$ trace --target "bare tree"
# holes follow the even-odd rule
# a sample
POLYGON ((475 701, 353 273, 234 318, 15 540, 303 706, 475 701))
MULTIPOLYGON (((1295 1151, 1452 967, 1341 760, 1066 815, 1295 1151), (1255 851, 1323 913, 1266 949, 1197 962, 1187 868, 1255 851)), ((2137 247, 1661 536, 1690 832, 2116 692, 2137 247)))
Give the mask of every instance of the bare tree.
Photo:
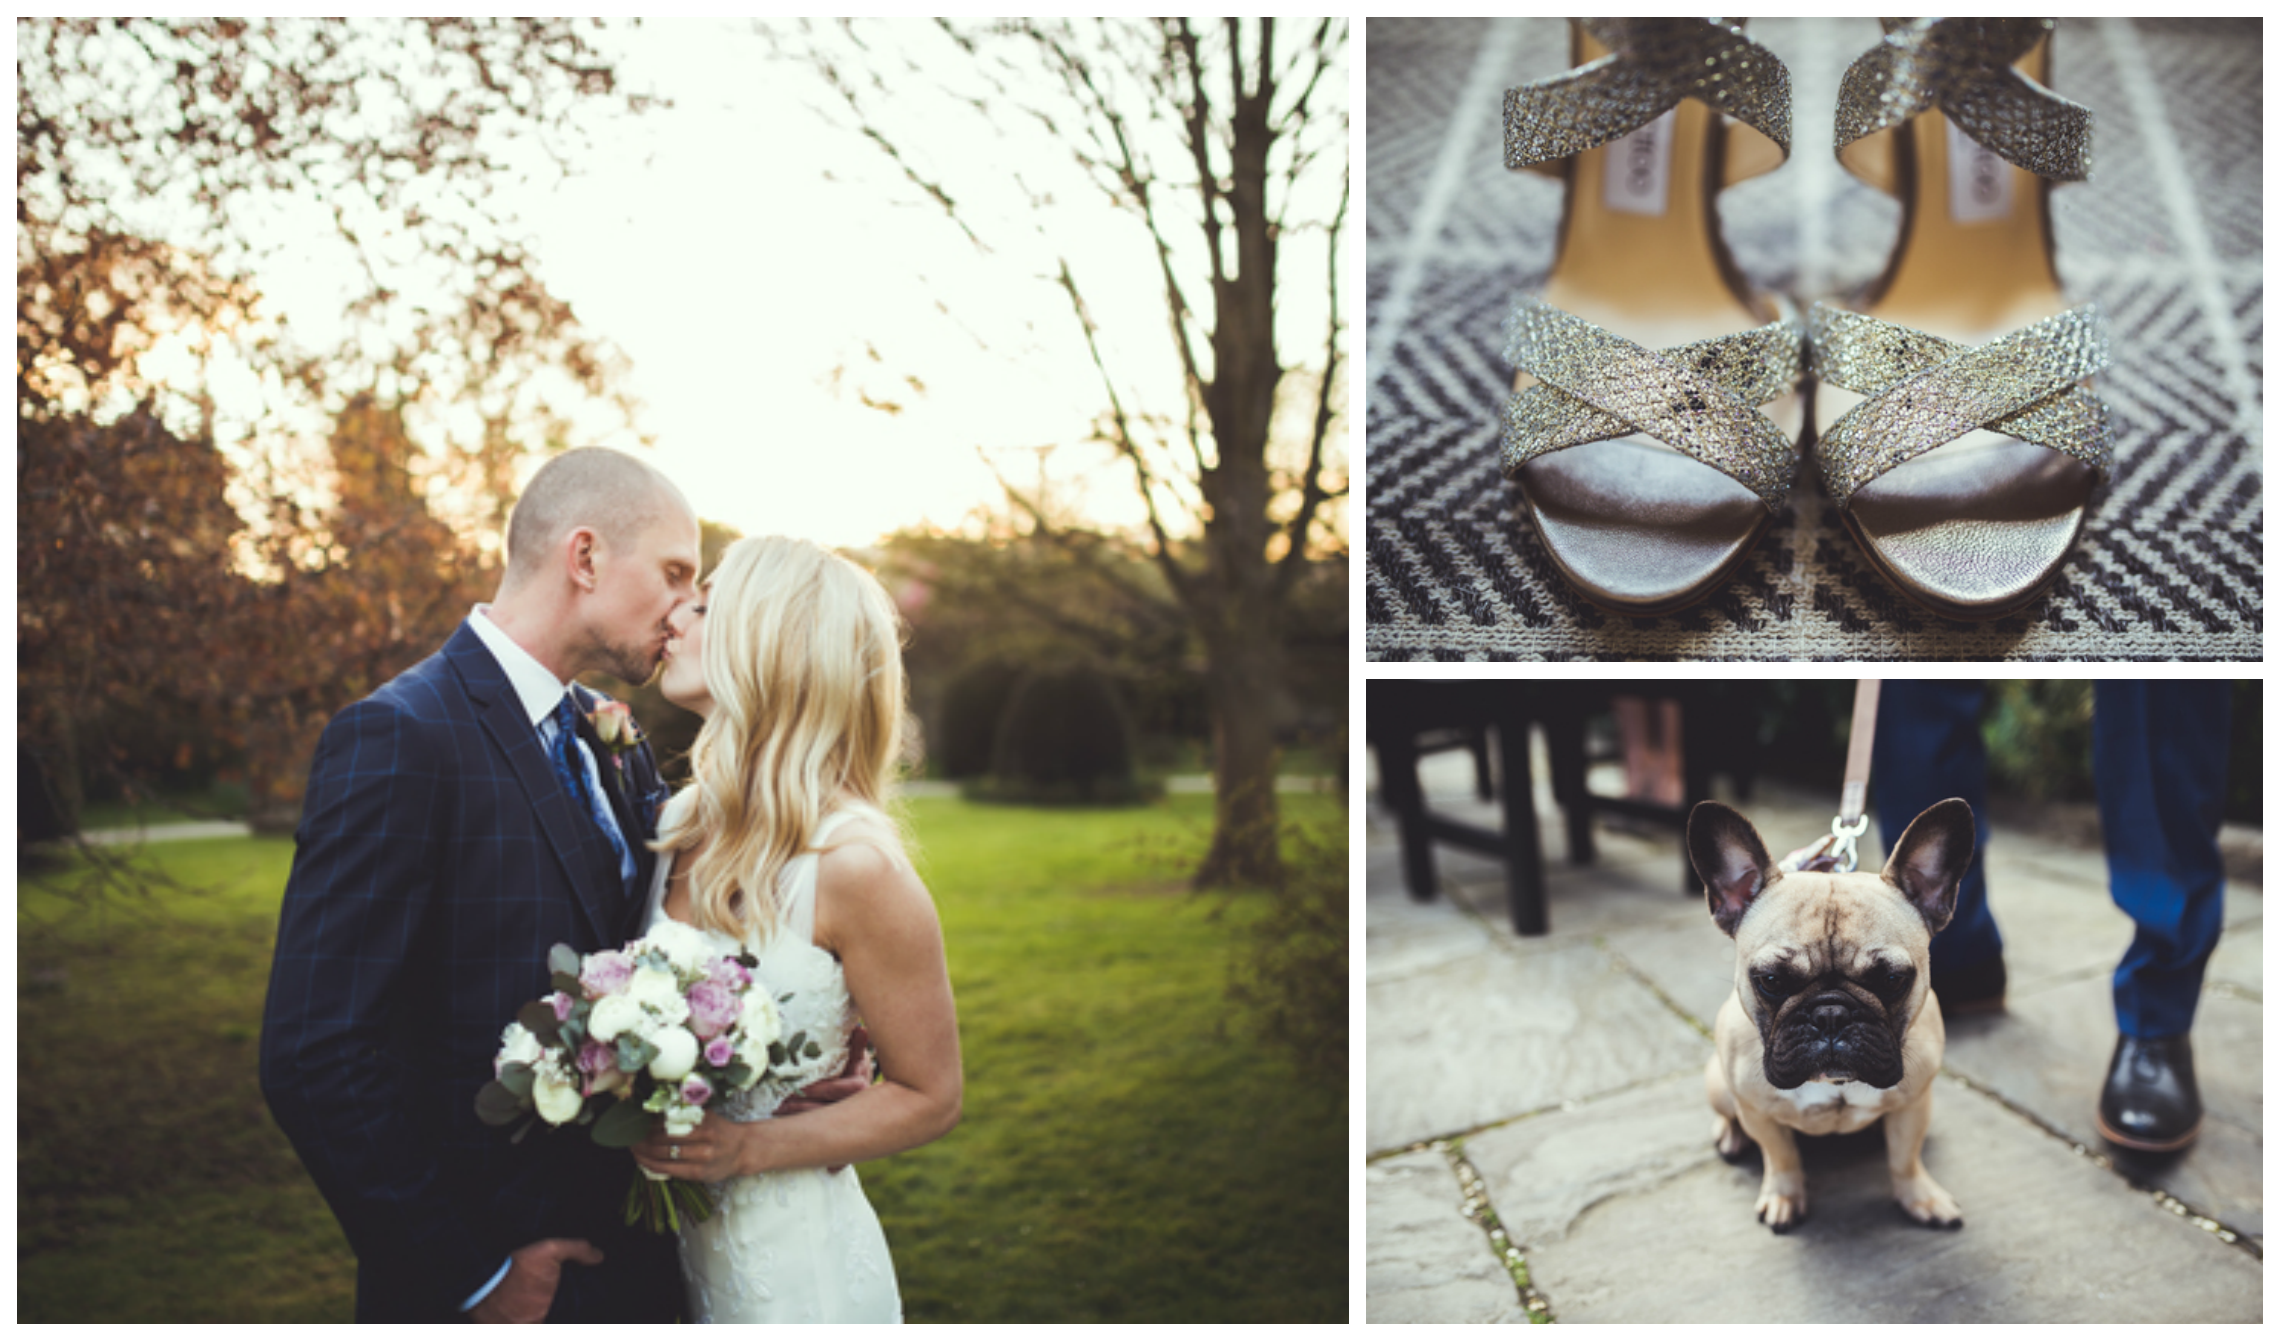
MULTIPOLYGON (((927 127, 905 129, 890 118, 911 77, 949 85, 968 75, 981 84, 966 100, 985 122, 1044 130, 1108 201, 1140 224, 1149 252, 1137 261, 1156 275, 1179 374, 1171 395, 1118 365, 1077 262, 1043 224, 1036 244, 1010 251, 1061 292, 1097 373, 1106 407, 1096 431, 1124 464, 1145 508, 1145 534, 1132 542, 1155 563, 1170 594, 1136 589, 1110 562, 1093 566, 1132 597, 1171 605, 1202 646, 1214 719, 1216 810, 1213 842, 1195 878, 1200 887, 1279 881, 1276 731, 1287 706, 1285 614, 1308 565, 1344 554, 1345 536, 1334 503, 1347 493, 1342 413, 1346 328, 1339 302, 1339 253, 1349 198, 1343 20, 1304 21, 1295 40, 1273 20, 1196 25, 1185 20, 1040 22, 940 27, 959 70, 917 66, 851 25, 803 49, 873 143, 982 250, 1007 253, 963 203, 971 183, 936 179, 927 127), (1314 366, 1291 367, 1278 346, 1278 297, 1298 285, 1328 295, 1314 366), (1320 272, 1293 274, 1283 244, 1307 229, 1324 234, 1320 272)), ((1087 560, 1127 542, 1083 529, 1009 481, 1006 494, 1040 533, 1087 560)), ((1046 215, 1052 198, 1014 167, 1012 173, 1046 215)))

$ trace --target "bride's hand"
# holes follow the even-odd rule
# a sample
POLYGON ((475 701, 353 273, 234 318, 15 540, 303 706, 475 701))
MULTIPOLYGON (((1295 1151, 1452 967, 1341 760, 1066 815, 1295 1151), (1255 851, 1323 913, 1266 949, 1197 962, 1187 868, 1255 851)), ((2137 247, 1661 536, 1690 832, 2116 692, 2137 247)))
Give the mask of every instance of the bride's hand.
POLYGON ((751 1145, 764 1123, 740 1124, 709 1112, 691 1134, 677 1137, 668 1135, 660 1122, 649 1135, 631 1149, 638 1163, 653 1172, 691 1182, 716 1183, 744 1174, 752 1167, 748 1158, 751 1145))

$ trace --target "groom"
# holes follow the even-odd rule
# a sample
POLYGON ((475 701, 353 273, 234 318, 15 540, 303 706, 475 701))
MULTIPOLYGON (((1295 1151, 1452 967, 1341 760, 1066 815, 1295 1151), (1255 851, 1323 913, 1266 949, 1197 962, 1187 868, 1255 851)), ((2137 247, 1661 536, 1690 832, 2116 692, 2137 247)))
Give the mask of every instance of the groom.
POLYGON ((478 1119, 474 1105, 507 1022, 549 988, 548 949, 564 942, 582 954, 618 946, 638 933, 656 857, 646 849, 664 793, 646 743, 613 757, 588 721, 599 696, 570 681, 596 669, 638 685, 658 669, 674 610, 697 597, 699 524, 682 493, 642 461, 592 447, 558 455, 535 475, 510 518, 506 574, 492 604, 476 608, 442 650, 332 719, 315 754, 282 913, 261 1043, 261 1081, 271 1109, 342 1225, 358 1260, 358 1321, 672 1321, 682 1296, 673 1238, 626 1228, 621 1210, 636 1167, 625 1152, 595 1146, 585 1130, 535 1128, 518 1144, 478 1119))

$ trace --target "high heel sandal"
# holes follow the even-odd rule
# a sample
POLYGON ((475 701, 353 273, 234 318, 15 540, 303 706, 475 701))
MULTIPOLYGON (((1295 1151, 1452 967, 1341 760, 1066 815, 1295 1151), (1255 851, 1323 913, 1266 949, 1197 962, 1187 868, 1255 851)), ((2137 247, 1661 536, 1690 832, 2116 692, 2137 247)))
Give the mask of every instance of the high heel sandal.
POLYGON ((2105 325, 2096 304, 2069 307, 2055 271, 2047 198, 2050 184, 2089 177, 2091 113, 2048 91, 2052 19, 1889 19, 1883 42, 1846 71, 1837 116, 1837 157, 1856 177, 1898 196, 1905 206, 1901 235, 1887 269, 1855 310, 1819 302, 1810 315, 1820 470, 1844 523, 1874 567, 1903 594, 1941 616, 1989 620, 2031 606, 2054 581, 2085 524, 2091 495, 2109 468, 2112 449, 2106 407, 2080 384, 2108 362, 2105 325))
POLYGON ((1507 324, 1505 357, 1519 371, 1503 415, 1503 473, 1520 485, 1531 519, 1560 573, 1587 601, 1624 615, 1657 615, 1694 603, 1719 588, 1747 556, 1792 485, 1803 423, 1801 322, 1776 300, 1756 296, 1737 273, 1719 235, 1716 192, 1785 162, 1789 149, 1790 90, 1786 68, 1731 21, 1694 19, 1574 20, 1573 70, 1507 92, 1505 107, 1506 166, 1559 174, 1567 184, 1558 252, 1541 299, 1522 299, 1507 324))

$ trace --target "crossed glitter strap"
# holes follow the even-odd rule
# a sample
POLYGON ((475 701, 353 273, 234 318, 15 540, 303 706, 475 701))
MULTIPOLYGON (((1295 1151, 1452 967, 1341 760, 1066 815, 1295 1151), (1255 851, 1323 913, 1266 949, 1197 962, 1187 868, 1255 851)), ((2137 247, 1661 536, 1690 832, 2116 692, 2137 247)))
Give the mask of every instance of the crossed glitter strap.
POLYGON ((2108 342, 2104 317, 2094 302, 2074 308, 1976 348, 1819 303, 1810 314, 1811 363, 1818 379, 1870 397, 1840 418, 1821 438, 1817 450, 1830 496, 1842 508, 1859 488, 1905 461, 1981 427, 2063 453, 2105 474, 2113 452, 2106 406, 2077 383, 2107 366, 2108 342))
POLYGON ((1772 53, 1742 34, 1739 23, 1712 19, 1579 19, 1577 23, 1611 53, 1547 79, 1507 90, 1504 103, 1505 161, 1507 168, 1536 167, 1606 144, 1647 124, 1688 97, 1696 98, 1773 140, 1785 160, 1789 153, 1791 92, 1787 70, 1772 53))
POLYGON ((2054 30, 2053 19, 1885 19, 1886 34, 1881 43, 1850 65, 1840 87, 1835 140, 1840 161, 1854 142, 1894 127, 1935 106, 1972 139, 2010 163, 2053 181, 2085 181, 2091 174, 2092 111, 2052 92, 2012 66, 2054 30))
POLYGON ((1508 479, 1540 455, 1589 442, 1639 435, 1656 439, 1736 480, 1772 508, 1784 499, 1794 478, 1797 450, 1790 438, 1758 407, 1792 390, 1801 375, 1803 330, 1795 318, 1663 351, 1653 351, 1533 298, 1520 300, 1507 322, 1504 356, 1514 367, 1538 379, 1538 384, 1508 398, 1502 418, 1503 470, 1508 479))

